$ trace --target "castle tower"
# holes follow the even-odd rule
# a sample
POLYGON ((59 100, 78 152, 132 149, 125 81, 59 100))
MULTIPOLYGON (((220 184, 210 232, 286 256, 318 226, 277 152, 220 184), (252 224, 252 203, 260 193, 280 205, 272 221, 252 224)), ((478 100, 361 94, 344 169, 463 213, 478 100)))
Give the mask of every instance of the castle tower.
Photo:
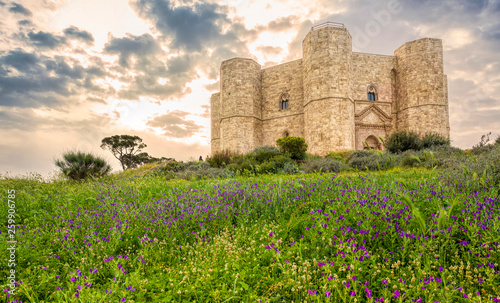
POLYGON ((211 122, 211 153, 221 152, 220 128, 220 122, 221 106, 220 93, 212 94, 210 102, 211 122))
POLYGON ((315 154, 323 154, 335 150, 349 150, 355 148, 355 142, 354 103, 350 95, 352 84, 351 75, 352 40, 348 31, 342 24, 332 23, 327 23, 317 27, 313 27, 303 41, 302 45, 303 51, 303 79, 304 101, 304 129, 305 139, 309 147, 308 152, 315 154))
POLYGON ((260 145, 262 129, 261 96, 261 67, 256 61, 249 59, 235 58, 222 62, 220 73, 220 83, 221 87, 220 100, 221 104, 220 113, 220 150, 227 149, 240 153, 245 153, 260 145))
POLYGON ((447 80, 444 74, 442 40, 429 38, 425 38, 406 43, 395 51, 396 60, 397 94, 398 98, 397 103, 396 126, 397 130, 407 130, 416 132, 422 135, 428 132, 438 133, 449 139, 449 124, 448 105, 447 80))

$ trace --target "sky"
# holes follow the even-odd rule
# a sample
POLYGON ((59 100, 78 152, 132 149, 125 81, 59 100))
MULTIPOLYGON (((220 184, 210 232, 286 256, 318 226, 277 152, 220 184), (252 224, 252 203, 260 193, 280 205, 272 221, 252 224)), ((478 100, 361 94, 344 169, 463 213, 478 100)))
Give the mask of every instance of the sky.
POLYGON ((426 37, 443 39, 445 72, 448 76, 449 107, 452 145, 467 149, 479 142, 482 135, 492 131, 491 140, 500 134, 500 0, 445 0, 441 1, 381 0, 276 0, 130 0, 0 0, 0 175, 21 175, 33 172, 48 176, 57 174, 53 161, 69 150, 91 152, 108 160, 116 171, 120 170, 118 161, 109 152, 99 148, 103 137, 123 134, 138 135, 148 146, 143 150, 156 157, 169 157, 181 160, 204 158, 210 153, 210 95, 219 90, 219 70, 221 61, 235 57, 253 58, 264 67, 302 58, 301 43, 312 26, 328 21, 343 23, 351 33, 354 51, 390 55, 405 42, 426 37))

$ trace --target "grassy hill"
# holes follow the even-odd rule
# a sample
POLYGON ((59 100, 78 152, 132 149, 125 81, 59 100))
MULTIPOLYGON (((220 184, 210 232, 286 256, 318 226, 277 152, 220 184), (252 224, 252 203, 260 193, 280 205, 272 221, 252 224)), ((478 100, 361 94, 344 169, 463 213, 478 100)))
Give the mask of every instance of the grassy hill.
POLYGON ((0 229, 3 239, 0 249, 4 254, 16 239, 15 266, 10 266, 8 253, 0 265, 0 280, 5 294, 16 293, 5 299, 27 302, 333 302, 492 302, 498 299, 500 280, 500 205, 495 180, 484 180, 480 191, 443 181, 438 171, 421 168, 399 168, 377 172, 353 172, 292 175, 269 175, 190 181, 151 176, 152 165, 100 180, 77 183, 58 181, 45 183, 27 179, 5 179, 0 181, 0 193, 5 206, 0 210, 4 223, 0 229), (8 189, 16 193, 10 197, 14 210, 9 224, 8 189), (11 269, 15 270, 15 292, 7 279, 11 269))

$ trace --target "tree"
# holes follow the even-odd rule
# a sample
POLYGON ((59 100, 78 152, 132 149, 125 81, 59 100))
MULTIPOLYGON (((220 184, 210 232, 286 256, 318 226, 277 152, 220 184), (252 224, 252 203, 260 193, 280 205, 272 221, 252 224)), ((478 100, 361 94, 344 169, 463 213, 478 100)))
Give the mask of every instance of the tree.
POLYGON ((122 169, 125 170, 136 167, 144 162, 145 164, 144 159, 151 157, 145 153, 141 153, 143 148, 148 147, 144 142, 143 144, 141 138, 137 136, 125 135, 116 135, 104 138, 101 142, 101 148, 110 150, 115 158, 119 160, 122 166, 122 169))
POLYGON ((300 137, 291 137, 287 136, 276 140, 276 142, 279 148, 281 153, 285 154, 289 154, 292 159, 297 160, 301 160, 305 159, 307 149, 308 145, 305 143, 305 139, 300 137))
POLYGON ((78 152, 67 152, 63 154, 63 159, 55 160, 54 163, 55 165, 60 168, 61 172, 71 180, 82 180, 91 177, 100 177, 105 175, 109 173, 111 170, 110 164, 109 166, 104 159, 94 155, 90 153, 78 152))

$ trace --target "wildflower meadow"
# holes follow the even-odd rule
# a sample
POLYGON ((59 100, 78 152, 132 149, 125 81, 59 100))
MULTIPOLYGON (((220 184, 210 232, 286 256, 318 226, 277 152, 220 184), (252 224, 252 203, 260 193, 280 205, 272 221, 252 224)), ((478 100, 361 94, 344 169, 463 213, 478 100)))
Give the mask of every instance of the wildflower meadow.
POLYGON ((11 178, 0 181, 2 208, 0 280, 3 302, 500 302, 500 206, 499 191, 489 179, 480 190, 448 183, 434 170, 397 168, 386 172, 286 175, 266 175, 218 180, 188 181, 151 178, 110 179, 70 183, 11 178), (9 280, 8 250, 9 246, 7 192, 10 188, 16 191, 15 232, 15 295, 9 280))

